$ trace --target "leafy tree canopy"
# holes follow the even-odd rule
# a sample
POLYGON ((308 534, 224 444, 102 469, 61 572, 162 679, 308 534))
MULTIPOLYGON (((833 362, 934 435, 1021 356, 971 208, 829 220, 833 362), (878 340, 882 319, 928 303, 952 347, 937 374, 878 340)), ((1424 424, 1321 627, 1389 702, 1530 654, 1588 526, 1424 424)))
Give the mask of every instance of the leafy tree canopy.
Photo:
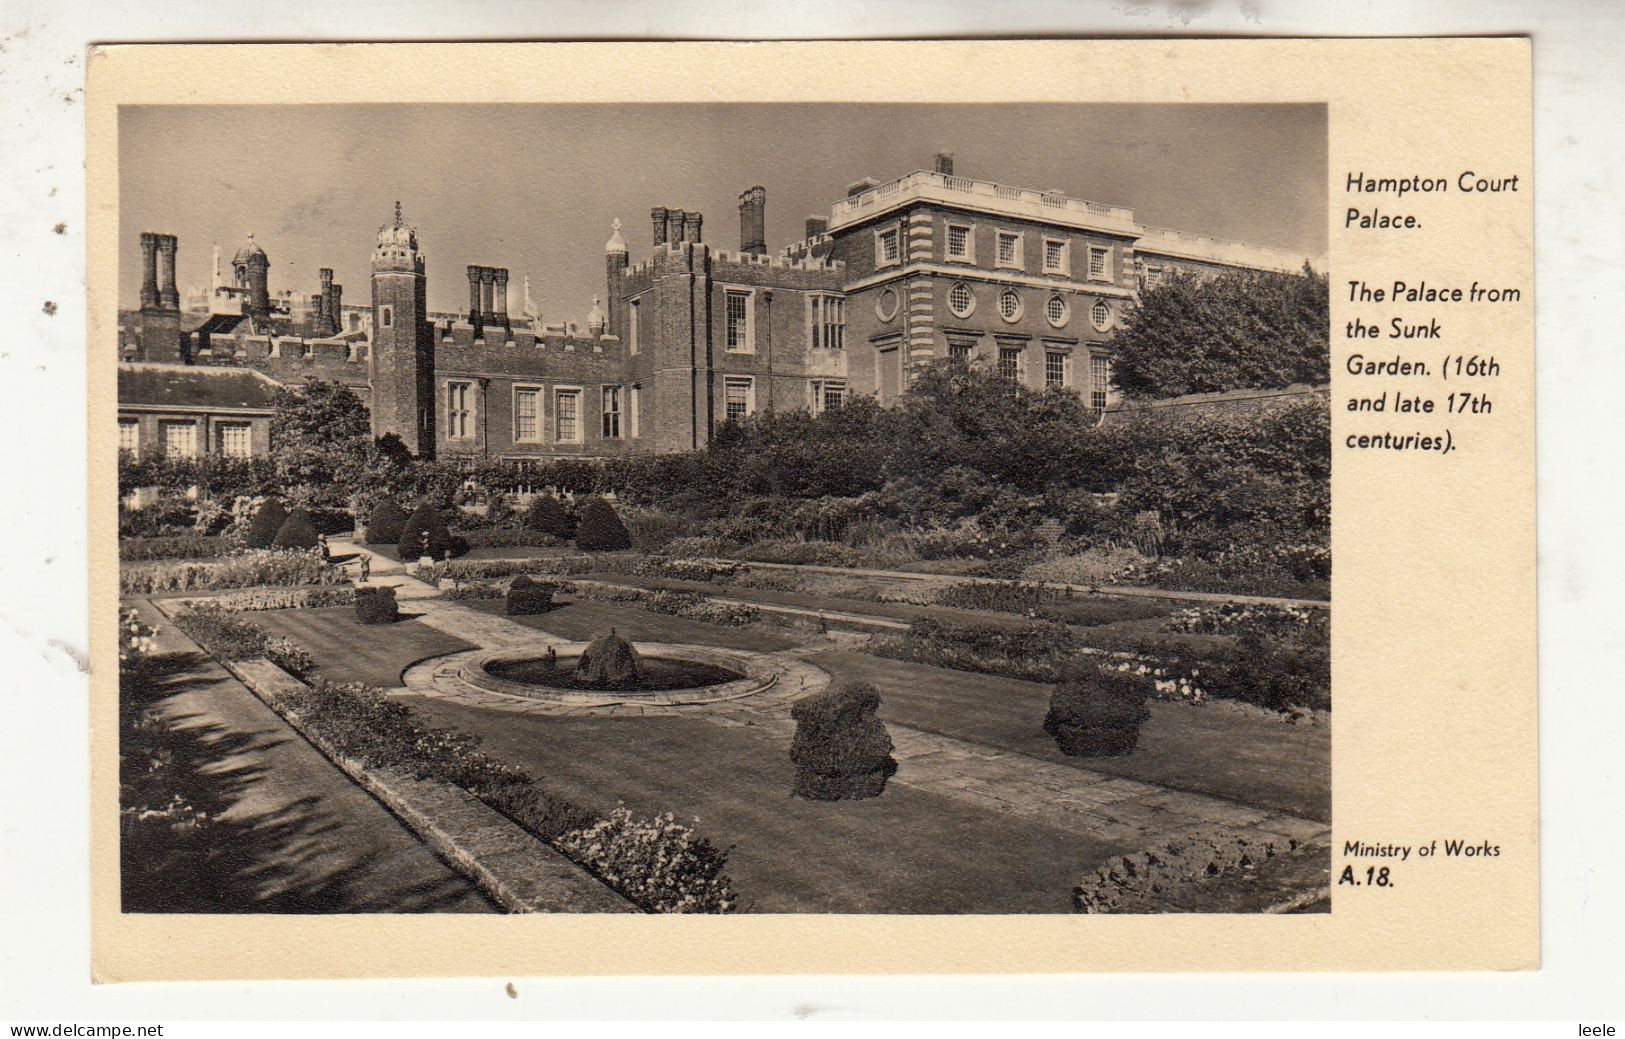
POLYGON ((1230 272, 1208 280, 1180 274, 1143 293, 1127 313, 1112 340, 1114 381, 1126 396, 1141 398, 1169 397, 1194 393, 1326 383, 1329 378, 1329 299, 1327 278, 1307 266, 1297 275, 1256 272, 1230 272))

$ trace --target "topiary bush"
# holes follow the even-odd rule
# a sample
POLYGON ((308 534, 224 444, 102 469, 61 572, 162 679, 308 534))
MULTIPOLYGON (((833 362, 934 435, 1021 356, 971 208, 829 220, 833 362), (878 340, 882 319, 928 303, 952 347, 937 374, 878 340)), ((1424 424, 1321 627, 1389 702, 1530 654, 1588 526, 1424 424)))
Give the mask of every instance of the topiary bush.
POLYGON ((537 495, 531 501, 524 515, 524 525, 526 529, 567 540, 576 535, 575 524, 561 501, 551 495, 537 495))
POLYGON ((244 543, 248 548, 263 549, 272 547, 275 538, 288 517, 288 512, 279 500, 273 497, 266 500, 255 514, 244 537, 244 543))
POLYGON ((369 515, 366 527, 366 543, 370 545, 390 544, 397 545, 401 542, 403 529, 408 519, 407 514, 391 499, 385 498, 377 503, 369 515))
POLYGON ((546 612, 552 603, 553 590, 552 586, 533 581, 523 574, 515 577, 508 590, 505 599, 505 613, 509 615, 528 615, 546 612))
POLYGON ((398 546, 402 560, 415 560, 426 554, 438 560, 445 558, 452 546, 452 540, 443 517, 438 509, 431 503, 425 502, 412 513, 403 526, 398 546))
POLYGON ((581 654, 575 673, 576 679, 582 684, 602 688, 623 688, 633 686, 641 676, 641 666, 638 653, 631 643, 616 634, 613 627, 609 633, 594 640, 581 654))
POLYGON ((364 586, 355 589, 355 608, 358 621, 363 624, 387 624, 396 622, 399 616, 395 588, 388 586, 364 586))
POLYGON ((302 507, 293 510, 276 533, 271 547, 278 549, 314 549, 318 543, 318 533, 309 513, 302 507))
POLYGON ((792 708, 796 729, 790 754, 795 770, 794 796, 825 801, 872 798, 881 794, 889 777, 897 772, 897 763, 891 756, 894 745, 884 725, 875 717, 880 701, 877 690, 868 683, 850 681, 825 692, 796 702, 792 708))
POLYGON ((1043 728, 1056 742, 1061 751, 1068 756, 1098 757, 1128 755, 1136 748, 1140 728, 1151 715, 1146 703, 1150 689, 1142 676, 1079 664, 1055 687, 1043 728))
POLYGON ((632 545, 630 534, 613 507, 606 500, 594 498, 587 501, 580 507, 576 538, 576 546, 583 551, 613 551, 630 549, 632 545))

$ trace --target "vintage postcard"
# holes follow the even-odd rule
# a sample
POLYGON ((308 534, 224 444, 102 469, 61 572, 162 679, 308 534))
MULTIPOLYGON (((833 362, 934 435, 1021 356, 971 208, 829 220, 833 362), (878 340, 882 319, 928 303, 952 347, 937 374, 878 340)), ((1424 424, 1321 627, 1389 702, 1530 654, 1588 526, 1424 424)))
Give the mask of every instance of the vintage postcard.
POLYGON ((1535 637, 1531 71, 1527 40, 106 46, 89 59, 90 383, 94 725, 94 968, 98 980, 604 974, 1526 969, 1539 965, 1535 637))

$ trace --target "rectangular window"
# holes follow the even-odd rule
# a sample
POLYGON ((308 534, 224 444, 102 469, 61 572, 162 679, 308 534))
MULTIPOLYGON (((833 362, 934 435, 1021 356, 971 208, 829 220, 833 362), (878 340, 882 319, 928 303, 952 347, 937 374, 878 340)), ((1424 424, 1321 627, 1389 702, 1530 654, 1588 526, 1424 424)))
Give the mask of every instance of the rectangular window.
POLYGON ((1089 278, 1097 280, 1109 280, 1108 272, 1109 250, 1101 247, 1089 247, 1089 278))
POLYGON ((635 299, 628 302, 628 335, 629 353, 635 355, 639 353, 640 349, 639 335, 640 331, 640 301, 635 299))
POLYGON ((118 448, 120 452, 127 452, 132 458, 139 457, 139 421, 120 419, 119 424, 119 432, 118 448))
POLYGON ((196 456, 197 450, 196 423, 189 421, 173 421, 161 423, 163 456, 174 458, 188 458, 196 456))
POLYGON ((619 438, 621 434, 621 385, 607 385, 602 388, 602 434, 604 438, 619 438))
POLYGON ((216 444, 217 452, 220 456, 230 458, 251 458, 251 426, 247 423, 221 423, 216 428, 216 444))
POLYGON ((964 342, 951 342, 948 348, 950 361, 957 364, 969 364, 972 358, 974 349, 973 344, 964 342))
POLYGON ((897 264, 900 259, 900 230, 894 227, 890 229, 876 232, 876 266, 880 267, 897 264))
POLYGON ((534 387, 521 387, 514 390, 514 440, 519 441, 539 442, 542 438, 541 412, 542 408, 542 389, 534 387))
POLYGON ((472 384, 465 382, 448 382, 447 387, 447 438, 452 439, 467 439, 472 437, 472 384))
POLYGON ((728 376, 724 378, 724 416, 727 421, 742 421, 754 412, 754 379, 750 377, 728 376))
POLYGON ((1160 267, 1148 267, 1146 273, 1146 286, 1148 289, 1157 287, 1163 280, 1163 269, 1160 267))
POLYGON ((844 380, 814 380, 809 383, 812 413, 816 415, 832 409, 838 409, 844 405, 846 396, 846 384, 844 380))
POLYGON ((1019 380, 1021 350, 1013 348, 1000 348, 998 358, 998 373, 1000 377, 1010 382, 1015 382, 1019 380))
POLYGON ((1021 268, 1023 264, 1023 235, 1018 232, 1002 232, 998 233, 997 245, 996 265, 1002 267, 1021 268))
POLYGON ((946 256, 950 259, 967 260, 971 259, 971 240, 972 230, 969 225, 947 225, 946 256))
POLYGON ((628 433, 631 438, 638 438, 640 434, 641 386, 634 385, 629 388, 628 401, 628 433))
POLYGON ((844 297, 813 294, 808 296, 809 322, 808 339, 812 349, 840 350, 844 348, 844 297))
POLYGON ((561 389, 556 391, 555 400, 555 438, 557 443, 580 443, 582 438, 582 430, 580 414, 581 391, 577 389, 561 389))
POLYGON ((731 289, 725 291, 725 349, 731 352, 753 352, 753 331, 751 322, 753 297, 751 292, 731 289))
POLYGON ((1067 383, 1067 353, 1059 351, 1045 351, 1045 387, 1065 387, 1067 383))
POLYGON ((1044 252, 1044 273, 1070 274, 1069 252, 1069 241, 1065 239, 1046 237, 1043 242, 1044 252))
POLYGON ((1105 411, 1111 379, 1111 364, 1109 358, 1096 356, 1091 358, 1091 380, 1090 407, 1099 413, 1105 411))

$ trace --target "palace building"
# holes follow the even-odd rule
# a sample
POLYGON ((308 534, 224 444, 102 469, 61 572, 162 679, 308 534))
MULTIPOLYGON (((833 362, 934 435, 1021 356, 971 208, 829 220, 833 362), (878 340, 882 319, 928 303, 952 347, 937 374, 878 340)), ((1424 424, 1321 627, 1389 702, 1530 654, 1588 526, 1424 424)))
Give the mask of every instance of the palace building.
POLYGON ((270 291, 266 251, 252 238, 234 255, 227 280, 216 248, 212 286, 187 293, 184 310, 175 283, 176 238, 143 233, 140 308, 120 313, 120 448, 140 454, 263 454, 268 448, 269 390, 313 377, 345 383, 369 406, 374 435, 396 434, 415 453, 445 458, 528 460, 693 450, 704 447, 722 424, 768 409, 825 410, 860 394, 895 401, 921 366, 943 358, 983 364, 1027 386, 1070 388, 1102 414, 1112 402, 1110 342, 1113 327, 1136 294, 1179 270, 1205 276, 1229 269, 1295 272, 1313 260, 1292 253, 1139 224, 1130 209, 955 175, 951 156, 940 154, 933 166, 885 183, 859 180, 829 212, 807 218, 803 240, 770 254, 765 239, 767 193, 760 185, 741 193, 739 246, 730 250, 706 242, 702 214, 661 206, 651 209, 651 239, 635 258, 617 219, 604 251, 604 289, 582 325, 544 323, 526 281, 519 313, 509 312, 510 278, 507 268, 469 264, 467 311, 442 313, 427 310, 428 261, 400 206, 379 232, 371 260, 370 305, 346 303, 328 268, 318 271, 316 292, 270 291))

